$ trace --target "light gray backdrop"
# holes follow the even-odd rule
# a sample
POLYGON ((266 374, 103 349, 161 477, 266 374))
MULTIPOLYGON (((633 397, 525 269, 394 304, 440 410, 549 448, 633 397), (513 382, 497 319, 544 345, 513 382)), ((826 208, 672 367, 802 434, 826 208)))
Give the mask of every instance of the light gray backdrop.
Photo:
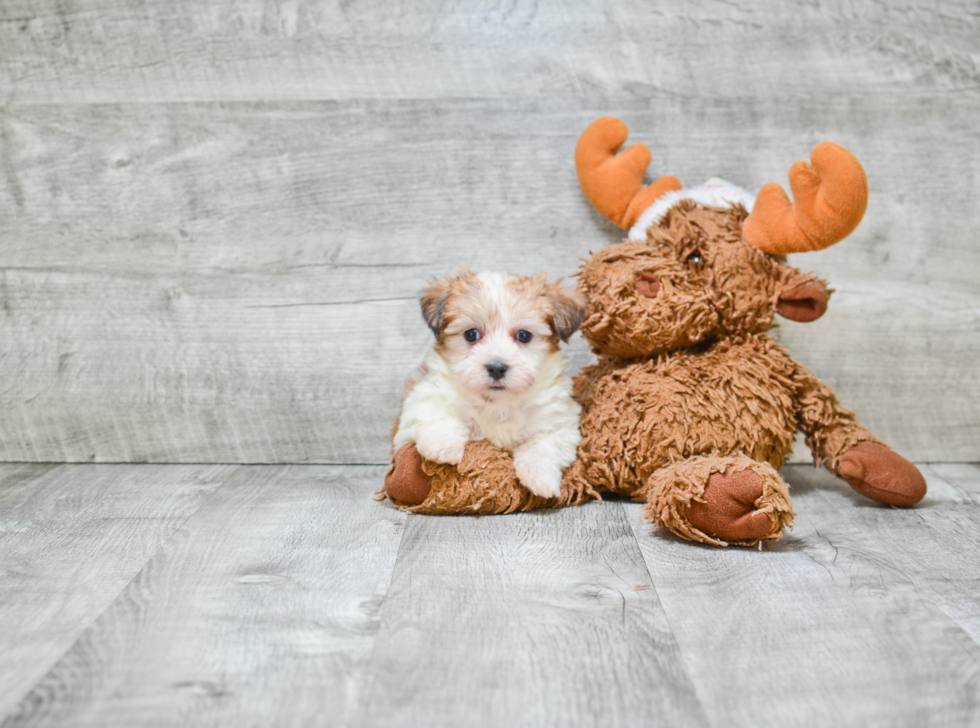
MULTIPOLYGON (((788 167, 825 138, 847 146, 863 161, 872 187, 867 216, 853 236, 829 251, 793 257, 793 263, 829 279, 836 290, 826 317, 812 325, 785 323, 778 333, 797 358, 829 383, 870 429, 915 461, 980 460, 980 13, 976 2, 610 2, 166 2, 114 3, 19 0, 0 2, 0 460, 382 463, 405 377, 429 343, 415 297, 429 278, 463 267, 572 275, 582 257, 623 235, 591 210, 578 189, 571 156, 578 133, 597 116, 616 114, 654 151, 651 175, 674 174, 691 186, 716 173, 754 190, 769 180, 785 184, 788 167)), ((579 338, 570 352, 575 367, 591 359, 579 338)))

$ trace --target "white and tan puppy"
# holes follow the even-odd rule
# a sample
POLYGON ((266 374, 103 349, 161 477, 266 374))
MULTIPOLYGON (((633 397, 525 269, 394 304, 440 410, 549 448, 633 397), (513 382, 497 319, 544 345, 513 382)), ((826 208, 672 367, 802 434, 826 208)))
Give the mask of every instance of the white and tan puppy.
POLYGON ((467 441, 485 439, 499 447, 512 450, 517 477, 531 492, 544 497, 559 497, 563 469, 574 461, 579 440, 579 405, 571 398, 571 381, 564 373, 566 363, 559 350, 560 341, 566 341, 581 325, 585 303, 583 294, 561 288, 557 282, 548 283, 545 274, 524 277, 505 272, 463 273, 435 282, 421 296, 422 313, 437 340, 415 376, 410 379, 393 443, 395 450, 413 441, 423 458, 441 463, 460 464, 467 441))

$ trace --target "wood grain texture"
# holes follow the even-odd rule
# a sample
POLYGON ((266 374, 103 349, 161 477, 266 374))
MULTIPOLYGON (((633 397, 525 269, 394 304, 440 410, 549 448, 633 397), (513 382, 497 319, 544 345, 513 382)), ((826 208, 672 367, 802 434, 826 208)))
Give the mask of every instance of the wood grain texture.
POLYGON ((980 24, 970 0, 934 3, 917 0, 855 3, 841 0, 789 5, 773 0, 751 4, 676 2, 665 4, 632 0, 611 5, 587 2, 543 3, 518 1, 503 4, 489 0, 451 4, 430 1, 280 2, 229 0, 208 4, 149 1, 138 5, 83 2, 67 5, 57 0, 6 0, 0 7, 0 46, 5 47, 0 103, 110 103, 135 99, 147 101, 420 98, 644 97, 654 88, 676 96, 797 98, 918 89, 976 90, 979 78, 976 40, 980 24))
POLYGON ((881 508, 810 466, 786 466, 798 513, 795 530, 763 551, 695 546, 654 530, 639 505, 612 500, 568 509, 482 518, 407 516, 370 497, 384 474, 379 467, 298 466, 0 465, 0 726, 186 726, 590 725, 960 727, 976 726, 980 712, 980 467, 964 463, 923 466, 931 491, 916 509, 881 508))
MULTIPOLYGON (((413 300, 429 278, 464 266, 571 275, 581 257, 622 237, 581 198, 571 154, 579 132, 598 115, 619 114, 654 152, 650 175, 676 174, 688 185, 717 174, 752 189, 785 178, 790 164, 826 138, 850 147, 867 168, 872 194, 865 221, 844 244, 793 261, 826 277, 838 291, 824 320, 804 327, 788 323, 780 333, 796 357, 822 377, 878 436, 914 460, 980 460, 980 297, 975 282, 980 272, 980 188, 980 21, 972 4, 818 2, 799 6, 770 2, 748 8, 723 3, 505 4, 243 2, 118 4, 8 1, 0 2, 0 426, 0 459, 10 461, 383 462, 404 378, 422 356, 428 337, 413 300)), ((573 369, 590 360, 580 340, 571 354, 573 369)))
MULTIPOLYGON (((372 130, 355 133, 349 106, 338 121, 335 107, 270 111, 245 108, 155 109, 79 109, 74 120, 55 121, 56 109, 19 111, 20 136, 42 140, 36 161, 21 163, 22 211, 0 222, 0 282, 6 314, 0 352, 11 378, 0 419, 2 456, 5 460, 272 462, 382 462, 405 376, 422 357, 428 337, 414 298, 428 278, 460 267, 546 270, 555 277, 574 272, 578 258, 617 239, 618 232, 597 221, 577 190, 568 154, 586 117, 599 113, 564 108, 544 118, 561 133, 521 137, 525 111, 480 103, 448 106, 440 111, 414 104, 390 108, 372 130), (149 150, 112 151, 126 145, 130 114, 142 115, 145 138, 132 145, 168 148, 155 163, 149 150), (438 179, 458 174, 455 198, 426 185, 382 182, 390 167, 402 169, 390 179, 438 179), (382 189, 392 193, 373 224, 358 219, 382 189), (285 144, 283 179, 247 180, 272 174, 276 144, 285 144), (380 138, 415 137, 415 145, 389 144, 375 155, 380 138), (138 167, 115 179, 114 154, 138 167), (78 160, 57 151, 76 135, 78 160), (315 131, 338 123, 351 128, 337 137, 315 131), (442 126, 420 132, 420 119, 438 119, 442 126), (55 124, 73 131, 48 137, 43 130, 55 124), (104 170, 83 180, 73 169, 104 170), (457 152, 444 152, 447 130, 457 152), (181 133, 197 140, 180 146, 181 133)), ((793 353, 832 385, 873 431, 911 458, 973 459, 980 430, 980 381, 972 364, 980 354, 980 302, 967 273, 980 267, 980 251, 956 234, 935 239, 933 251, 914 227, 902 231, 884 214, 899 203, 885 202, 842 247, 797 260, 839 287, 827 316, 813 325, 785 324, 780 333, 793 353)), ((727 155, 722 134, 685 144, 680 121, 663 144, 691 180, 709 175, 727 155)), ((768 173, 777 176, 801 152, 784 141, 768 173)), ((970 178, 977 160, 950 153, 943 164, 970 178)), ((877 173, 899 200, 903 174, 877 173)), ((732 178, 748 159, 743 149, 722 170, 732 178)), ((581 341, 574 346, 573 369, 590 360, 581 341)), ((865 164, 887 167, 892 156, 883 148, 865 164)), ((634 126, 657 127, 650 112, 635 113, 634 126)), ((715 127, 734 124, 739 112, 733 104, 715 127)), ((789 141, 799 132, 781 129, 770 136, 789 141)), ((801 109, 796 127, 813 115, 801 109)))
POLYGON ((710 549, 691 545, 655 532, 637 508, 627 510, 682 654, 711 724, 737 726, 970 726, 980 720, 980 647, 975 630, 980 611, 980 553, 976 537, 979 514, 976 496, 954 487, 927 469, 930 493, 915 509, 889 509, 864 499, 824 472, 796 465, 783 470, 791 486, 798 516, 792 533, 765 552, 710 549))
MULTIPOLYGON (((405 515, 370 498, 384 474, 380 468, 242 467, 165 543, 7 717, 2 726, 76 725, 81 726, 186 725, 336 725, 344 723, 379 624, 378 613, 389 583, 405 515)), ((129 466, 130 472, 145 472, 145 466, 129 466)))
POLYGON ((426 726, 554 726, 707 725, 631 532, 619 503, 593 504, 584 507, 489 518, 413 516, 409 519, 368 671, 367 686, 354 725, 426 726))
MULTIPOLYGON (((862 549, 884 568, 903 572, 900 584, 949 616, 974 643, 980 646, 980 531, 975 527, 980 520, 980 469, 970 464, 938 464, 924 468, 929 486, 927 497, 909 518, 895 517, 885 508, 870 508, 862 519, 872 538, 870 547, 858 543, 864 537, 856 535, 852 526, 834 525, 821 529, 827 539, 839 547, 842 542, 849 549, 862 549), (910 531, 915 531, 915 538, 910 538, 910 531)), ((793 472, 804 483, 818 489, 823 485, 824 478, 808 468, 793 472)), ((836 508, 841 499, 821 490, 820 496, 836 508)), ((976 699, 973 720, 980 716, 980 699, 976 699)), ((868 505, 859 498, 855 498, 859 505, 868 505)))
POLYGON ((938 463, 927 466, 930 471, 947 483, 967 493, 975 495, 980 494, 980 464, 974 463, 938 463))
POLYGON ((94 466, 6 465, 0 468, 0 683, 0 721, 62 656, 137 574, 161 544, 167 540, 236 467, 232 466, 94 466))

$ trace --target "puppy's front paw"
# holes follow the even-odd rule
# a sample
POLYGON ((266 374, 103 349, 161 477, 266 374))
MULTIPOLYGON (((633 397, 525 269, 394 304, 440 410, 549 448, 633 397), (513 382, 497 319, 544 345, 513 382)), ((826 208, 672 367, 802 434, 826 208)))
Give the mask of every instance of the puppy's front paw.
POLYGON ((522 485, 536 495, 547 498, 558 498, 561 494, 562 471, 560 466, 543 458, 532 449, 527 451, 517 450, 514 455, 514 463, 516 474, 522 485))
POLYGON ((418 428, 416 435, 416 447, 418 451, 425 459, 436 462, 458 465, 462 460, 468 438, 468 434, 461 424, 457 426, 453 424, 444 424, 418 428))

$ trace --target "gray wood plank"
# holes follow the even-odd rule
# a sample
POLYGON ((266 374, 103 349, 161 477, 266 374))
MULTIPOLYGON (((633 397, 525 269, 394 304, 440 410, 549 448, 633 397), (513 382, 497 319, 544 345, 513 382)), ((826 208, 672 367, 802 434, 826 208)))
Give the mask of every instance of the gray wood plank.
POLYGON ((849 3, 836 0, 792 5, 771 0, 751 4, 699 3, 689 0, 657 5, 635 0, 612 5, 582 1, 561 4, 483 0, 464 3, 291 2, 267 3, 254 0, 198 4, 148 0, 139 4, 84 2, 67 4, 56 0, 6 0, 0 7, 0 47, 5 48, 0 74, 0 103, 109 103, 133 99, 190 101, 247 99, 508 98, 641 96, 656 88, 676 96, 767 98, 775 93, 789 100, 811 96, 870 95, 897 89, 914 93, 920 89, 975 90, 979 79, 976 41, 980 28, 972 1, 946 1, 940 6, 919 1, 849 3))
POLYGON ((131 726, 136 725, 339 725, 356 696, 363 665, 374 642, 405 515, 370 498, 384 474, 381 468, 241 467, 154 555, 111 604, 9 715, 2 726, 51 725, 131 726))
MULTIPOLYGON (((801 481, 818 490, 819 495, 833 507, 843 508, 846 501, 853 499, 862 512, 862 533, 855 537, 841 522, 821 531, 835 546, 858 550, 860 541, 869 541, 861 550, 894 571, 903 587, 911 586, 918 595, 950 617, 976 644, 980 646, 980 469, 970 464, 942 464, 922 467, 929 486, 926 500, 906 517, 897 517, 888 509, 868 508, 868 503, 837 485, 828 491, 825 476, 808 469, 794 471, 801 481)), ((975 705, 980 710, 980 699, 975 705)))
POLYGON ((382 611, 382 627, 370 661, 369 678, 354 725, 501 726, 574 725, 578 726, 707 725, 632 533, 618 503, 593 504, 584 507, 487 518, 410 516, 387 600, 382 611))
POLYGON ((918 509, 886 509, 860 497, 824 472, 793 465, 784 470, 799 514, 792 534, 766 551, 724 550, 694 546, 653 531, 638 507, 626 509, 686 664, 711 724, 738 726, 970 726, 980 720, 980 647, 969 631, 980 609, 977 597, 977 535, 980 518, 975 502, 969 509, 930 472, 930 495, 918 509))
POLYGON ((235 466, 30 466, 34 477, 23 465, 0 465, 0 682, 0 719, 7 714, 58 660, 143 567, 147 560, 185 521, 233 470, 235 466))
MULTIPOLYGON (((693 184, 716 172, 754 188, 771 179, 782 180, 791 161, 825 135, 855 148, 869 170, 873 193, 866 221, 846 243, 794 261, 829 279, 837 289, 827 316, 812 325, 786 324, 779 333, 798 359, 823 377, 880 437, 913 459, 954 461, 980 458, 980 377, 972 364, 980 354, 980 250, 972 241, 980 223, 974 180, 980 179, 980 155, 963 153, 977 145, 978 95, 923 92, 913 97, 883 93, 869 99, 755 100, 761 116, 746 126, 742 100, 704 98, 619 99, 598 105, 566 100, 79 106, 11 107, 0 111, 6 134, 7 173, 0 180, 0 288, 5 314, 0 353, 12 381, 0 397, 0 458, 7 460, 239 462, 382 462, 405 375, 417 364, 429 339, 413 300, 428 278, 465 266, 572 274, 581 257, 618 239, 621 233, 597 218, 579 192, 570 160, 575 139, 589 119, 618 112, 655 151, 655 173, 672 172, 693 184)), ((573 368, 590 360, 582 342, 574 348, 573 368)))
POLYGON ((0 445, 4 458, 77 461, 332 462, 383 462, 388 452, 387 434, 397 413, 406 376, 424 356, 424 344, 401 337, 400 329, 419 318, 417 305, 391 301, 361 304, 257 309, 242 313, 243 303, 233 294, 196 302, 175 315, 174 325, 142 327, 137 316, 154 317, 157 289, 138 285, 119 297, 130 301, 136 325, 128 331, 116 328, 98 309, 120 288, 110 284, 109 298, 80 297, 76 308, 57 314, 72 337, 62 355, 61 384, 47 391, 36 389, 48 376, 30 377, 35 355, 46 358, 55 351, 22 353, 19 369, 26 373, 16 386, 23 400, 2 415, 5 430, 13 434, 0 445), (392 360, 369 367, 384 350, 392 360))
POLYGON ((980 463, 936 463, 928 466, 927 470, 938 477, 945 483, 974 496, 980 495, 980 463))
POLYGON ((5 463, 0 466, 0 504, 12 504, 25 497, 25 493, 29 493, 35 481, 44 476, 60 465, 53 463, 5 463))
MULTIPOLYGON (((646 142, 654 154, 649 175, 673 174, 692 186, 717 173, 754 191, 769 180, 785 184, 788 168, 827 138, 853 149, 867 169, 870 183, 869 208, 859 228, 843 243, 820 252, 792 257, 833 279, 933 286, 945 293, 975 293, 974 279, 980 255, 972 242, 980 217, 974 205, 980 146, 974 119, 980 111, 980 93, 923 92, 912 98, 897 92, 866 98, 812 97, 787 105, 781 94, 752 100, 759 117, 746 124, 745 100, 694 96, 679 100, 659 91, 641 99, 469 100, 293 103, 60 105, 0 107, 4 133, 4 175, 0 176, 0 265, 13 269, 38 269, 47 274, 115 272, 144 279, 160 271, 194 274, 276 273, 280 281, 296 275, 346 271, 349 281, 327 281, 338 290, 320 288, 325 301, 364 297, 365 290, 387 290, 376 277, 397 268, 418 267, 416 279, 464 265, 482 268, 506 263, 567 276, 588 251, 621 240, 624 234, 592 210, 579 189, 573 163, 573 146, 586 125, 602 114, 618 114, 631 126, 630 142, 646 142)), ((400 295, 417 290, 406 274, 396 279, 400 295)))

